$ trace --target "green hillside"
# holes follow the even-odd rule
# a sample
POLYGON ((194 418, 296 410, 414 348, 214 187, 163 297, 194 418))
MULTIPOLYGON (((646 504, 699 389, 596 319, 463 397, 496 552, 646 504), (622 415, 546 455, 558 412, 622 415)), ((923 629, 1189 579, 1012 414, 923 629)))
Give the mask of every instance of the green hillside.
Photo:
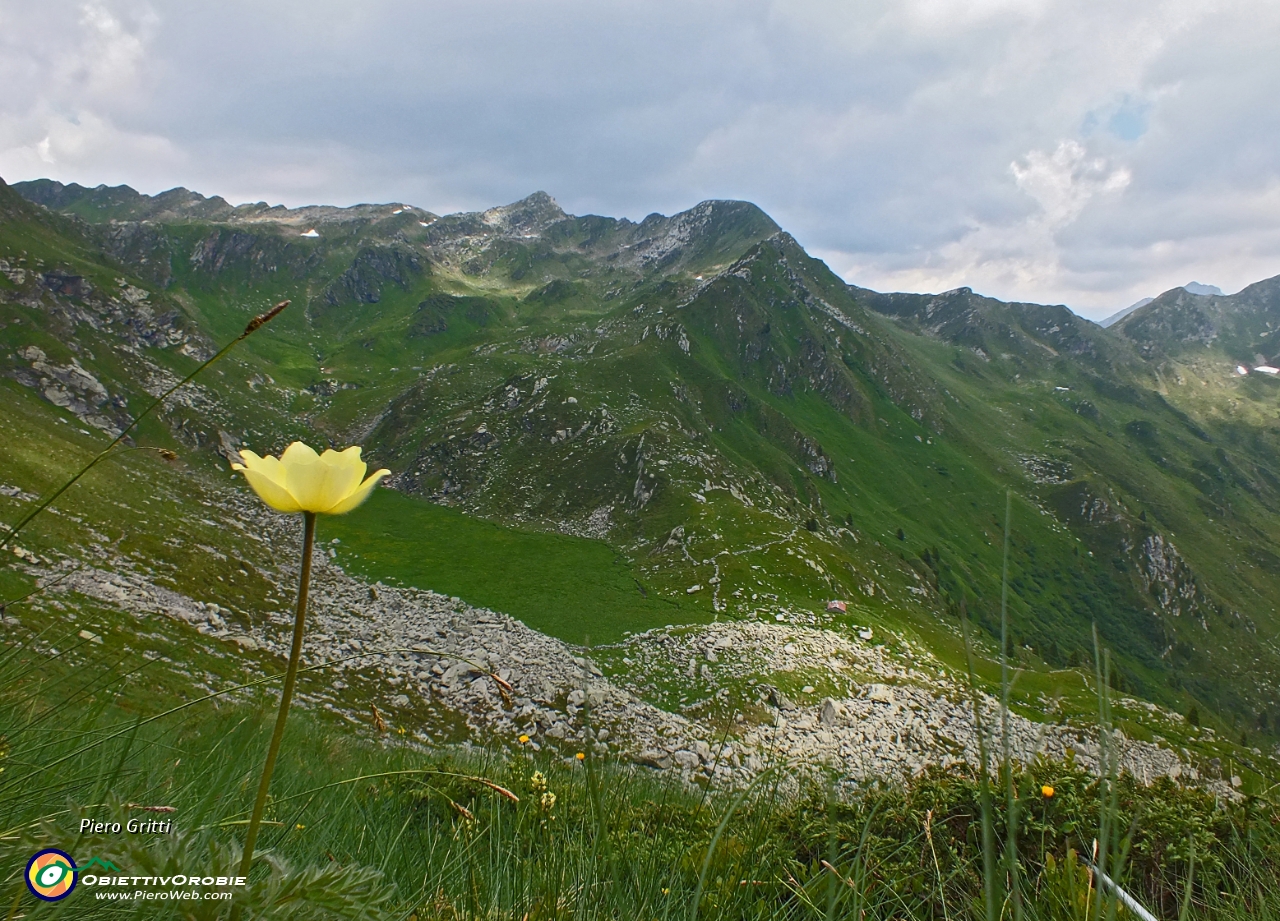
MULTIPOLYGON (((1058 307, 997 302, 962 288, 942 295, 880 294, 846 285, 752 204, 709 201, 679 215, 632 221, 566 215, 545 193, 479 214, 439 216, 398 204, 296 209, 232 205, 180 190, 149 198, 123 187, 88 189, 44 181, 0 188, 0 366, 23 445, 73 426, 96 438, 136 413, 161 374, 181 374, 270 303, 290 298, 294 305, 138 437, 139 443, 182 447, 190 477, 212 476, 232 445, 273 452, 295 437, 361 444, 398 491, 332 528, 352 571, 426 587, 505 611, 568 641, 608 642, 649 627, 723 619, 824 618, 827 599, 849 601, 848 622, 890 624, 926 637, 944 659, 958 664, 961 609, 994 636, 998 628, 1004 493, 1014 492, 1010 570, 1012 642, 1040 670, 1081 666, 1092 656, 1092 624, 1117 652, 1120 688, 1184 711, 1193 705, 1256 737, 1278 725, 1280 571, 1280 381, 1234 370, 1263 354, 1280 317, 1280 284, 1264 281, 1231 298, 1164 295, 1107 331, 1058 307)), ((5 445, 6 484, 37 493, 49 478, 5 445)), ((163 542, 144 551, 168 560, 163 542)))

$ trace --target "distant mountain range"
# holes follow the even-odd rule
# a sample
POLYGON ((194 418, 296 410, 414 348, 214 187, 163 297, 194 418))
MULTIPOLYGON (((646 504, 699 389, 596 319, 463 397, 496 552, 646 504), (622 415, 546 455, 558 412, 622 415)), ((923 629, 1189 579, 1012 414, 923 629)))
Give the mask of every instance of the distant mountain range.
POLYGON ((767 617, 847 598, 863 616, 902 625, 939 649, 955 643, 962 610, 993 634, 998 624, 1004 491, 1016 494, 1010 573, 1012 641, 1041 670, 1091 663, 1093 623, 1116 652, 1119 687, 1182 708, 1195 701, 1245 722, 1279 725, 1280 443, 1277 381, 1235 371, 1273 360, 1280 323, 1280 276, 1231 294, 1193 283, 1132 306, 1097 326, 1060 306, 1002 302, 962 288, 940 294, 879 293, 846 284, 752 203, 719 200, 638 221, 566 214, 545 192, 483 212, 441 216, 401 204, 295 208, 229 204, 179 188, 157 196, 41 180, 0 187, 0 377, 89 426, 117 429, 156 380, 184 369, 268 304, 289 297, 296 305, 226 365, 226 378, 164 417, 174 438, 209 457, 243 444, 270 451, 295 435, 363 445, 400 491, 514 528, 580 534, 607 541, 633 571, 638 593, 668 600, 672 619, 767 617))
MULTIPOLYGON (((1153 297, 1144 297, 1128 307, 1114 314, 1098 323, 1105 328, 1109 327, 1155 300, 1153 297)), ((1208 296, 1223 296, 1223 292, 1217 286, 1201 284, 1193 281, 1182 286, 1182 290, 1195 295, 1208 296)))

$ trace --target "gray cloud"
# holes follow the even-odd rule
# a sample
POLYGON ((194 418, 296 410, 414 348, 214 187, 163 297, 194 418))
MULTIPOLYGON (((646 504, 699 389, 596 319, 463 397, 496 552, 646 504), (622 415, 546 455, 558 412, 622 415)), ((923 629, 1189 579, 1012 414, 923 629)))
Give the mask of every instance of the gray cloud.
POLYGON ((937 290, 964 284, 1000 297, 1063 302, 1093 317, 1193 278, 1232 290, 1280 269, 1280 118, 1272 97, 1280 79, 1280 11, 1260 0, 1223 5, 1204 0, 1119 4, 1097 0, 932 0, 721 2, 542 0, 303 2, 88 0, 0 1, 0 174, 10 181, 44 175, 91 184, 125 182, 151 192, 179 184, 231 198, 289 203, 405 200, 438 211, 483 207, 545 188, 569 210, 632 216, 679 210, 709 196, 753 199, 851 281, 880 289, 937 290))

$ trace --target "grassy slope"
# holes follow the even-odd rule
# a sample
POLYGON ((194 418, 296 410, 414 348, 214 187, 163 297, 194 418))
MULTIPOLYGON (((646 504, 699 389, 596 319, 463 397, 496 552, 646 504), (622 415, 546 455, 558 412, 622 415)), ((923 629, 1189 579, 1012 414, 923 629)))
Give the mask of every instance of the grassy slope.
MULTIPOLYGON (((919 636, 954 669, 962 661, 952 622, 905 589, 934 573, 940 585, 987 598, 996 573, 1002 476, 985 443, 931 434, 888 399, 875 397, 875 425, 855 426, 810 392, 784 398, 756 386, 750 394, 819 441, 837 466, 837 484, 806 474, 782 445, 732 413, 715 413, 708 441, 727 457, 756 461, 792 490, 781 497, 757 481, 751 509, 718 490, 703 504, 671 488, 642 528, 659 534, 689 522, 694 564, 678 553, 618 553, 599 542, 505 527, 395 495, 381 495, 366 517, 326 522, 353 566, 512 610, 564 637, 598 629, 602 609, 618 632, 672 621, 660 592, 641 597, 632 576, 678 600, 683 622, 714 617, 706 594, 685 595, 682 588, 712 571, 703 561, 728 544, 776 534, 785 541, 719 561, 727 584, 778 596, 770 604, 814 611, 835 588, 858 600, 846 620, 919 636), (859 539, 798 523, 823 507, 833 521, 852 514, 859 539), (866 598, 842 561, 886 589, 866 598), (515 577, 494 585, 495 559, 515 577), (936 573, 919 554, 937 546, 936 573), (435 559, 415 549, 424 534, 435 559), (826 565, 824 578, 805 559, 826 565)), ((422 917, 479 917, 558 908, 627 916, 686 917, 716 825, 730 806, 598 763, 594 789, 581 766, 432 754, 373 742, 333 713, 294 714, 265 842, 295 866, 380 868, 395 884, 397 905, 422 917), (352 779, 399 770, 480 772, 516 791, 523 802, 511 805, 482 785, 432 774, 352 779), (549 823, 529 785, 533 768, 543 769, 561 800, 549 823)), ((29 649, 6 648, 0 681, 6 738, 0 807, 9 830, 64 809, 68 800, 165 802, 179 807, 180 826, 201 854, 230 843, 249 798, 266 731, 254 709, 270 699, 251 696, 248 709, 200 707, 143 727, 134 743, 130 725, 202 692, 279 670, 272 657, 194 639, 189 627, 159 617, 141 624, 127 613, 73 597, 41 609, 11 605, 29 649), (53 784, 32 777, 41 765, 118 729, 118 739, 63 764, 53 784), (77 636, 81 628, 102 636, 102 646, 77 636)), ((908 793, 871 796, 826 825, 822 791, 794 805, 762 795, 730 821, 712 859, 703 917, 803 917, 825 904, 827 878, 816 862, 823 843, 836 840, 836 867, 847 877, 858 867, 857 845, 868 821, 878 879, 870 916, 928 917, 973 899, 977 877, 973 786, 927 779, 908 793), (931 878, 922 828, 929 807, 942 868, 931 878), (763 880, 746 890, 731 883, 739 877, 763 880)), ((100 467, 19 540, 37 553, 99 559, 95 546, 112 546, 161 584, 218 602, 246 621, 286 610, 290 601, 261 576, 281 563, 282 553, 238 529, 224 464, 157 424, 144 427, 138 442, 180 450, 176 466, 142 450, 100 467)), ((1203 801, 1160 792, 1126 798, 1123 824, 1138 814, 1143 891, 1174 906, 1185 863, 1175 850, 1193 829, 1225 870, 1203 884, 1204 917, 1267 917, 1273 903, 1243 896, 1276 865, 1265 814, 1224 814, 1203 801)), ((296 311, 206 381, 229 407, 220 419, 194 411, 177 415, 204 432, 237 421, 265 442, 305 428, 288 415, 319 368, 296 311), (245 381, 264 370, 290 388, 250 390, 245 381)), ((0 480, 35 493, 49 489, 107 441, 23 386, 0 380, 0 480)), ((1092 827, 1097 792, 1056 766, 1027 780, 1058 784, 1062 805, 1025 853, 1034 874, 1092 827)), ((1042 696, 1065 692, 1068 712, 1086 714, 1091 691, 1078 672, 1054 672, 1031 659, 1016 696, 1033 708, 1042 696)), ((678 371, 720 397, 711 371, 689 372, 683 355, 637 351, 625 371, 648 397, 672 390, 665 376, 678 371)), ((5 307, 4 352, 38 341, 58 362, 77 356, 38 311, 5 307)), ((110 341, 79 330, 80 359, 106 381, 128 381, 137 369, 110 341)), ((73 262, 107 286, 115 269, 54 241, 22 239, 32 258, 73 262)), ((700 415, 678 401, 635 427, 673 443, 700 415)), ((1015 543, 1059 541, 1038 557, 1066 558, 1073 544, 1023 505, 1014 520, 1034 529, 1015 543)), ((55 827, 4 843, 16 868, 37 843, 77 839, 55 818, 55 827)), ((252 306, 232 314, 221 295, 190 304, 237 332, 252 306)), ((0 566, 0 589, 9 600, 31 589, 31 578, 0 566)), ((147 852, 116 841, 107 855, 129 869, 143 867, 147 852)), ((974 418, 994 432, 1005 414, 972 392, 974 418)), ((580 393, 604 391, 617 367, 582 373, 580 393)), ((352 700, 378 699, 379 687, 350 676, 352 700)), ((182 372, 193 360, 157 349, 147 357, 182 372)), ((24 503, 0 496, 0 517, 12 521, 24 503)), ((285 286, 250 295, 263 301, 299 292, 285 286)), ((323 676, 303 679, 305 696, 325 691, 323 676)), ((1121 726, 1142 738, 1140 710, 1121 726)), ((576 475, 543 462, 560 483, 576 475)), ((377 403, 366 388, 341 393, 377 403)), ((745 613, 749 599, 740 596, 728 613, 745 613)), ((1062 879, 1039 875, 1043 892, 1062 879)), ((1027 564, 1015 554, 1015 579, 1027 564)))
MULTIPOLYGON (((954 611, 961 602, 990 629, 997 614, 1000 520, 1005 487, 1027 498, 1015 511, 1012 569, 1014 638, 1056 665, 1088 659, 1091 621, 1122 651, 1125 681, 1148 695, 1185 707, 1187 691, 1241 709, 1231 687, 1240 673, 1275 674, 1274 655, 1231 615, 1211 621, 1208 641, 1197 623, 1153 619, 1123 546, 1157 530, 1172 538, 1225 609, 1242 610, 1265 635, 1277 586, 1266 564, 1234 552, 1223 536, 1274 535, 1277 518, 1237 484, 1199 474, 1212 453, 1166 407, 1059 360, 1039 367, 1022 355, 984 365, 963 349, 909 332, 859 308, 820 266, 788 254, 804 285, 859 319, 867 334, 833 340, 829 323, 792 306, 798 290, 784 272, 765 271, 737 292, 709 288, 688 317, 672 310, 693 291, 692 268, 669 279, 655 278, 612 300, 605 296, 620 276, 612 269, 578 281, 580 271, 602 271, 587 257, 513 245, 481 275, 437 267, 399 283, 383 284, 377 303, 327 303, 323 287, 370 243, 424 234, 415 221, 388 219, 332 226, 318 242, 255 226, 255 250, 230 250, 216 275, 180 255, 214 237, 227 245, 228 230, 197 223, 167 225, 174 298, 196 325, 225 336, 276 298, 292 297, 296 306, 245 346, 221 376, 222 424, 258 450, 273 450, 312 428, 339 442, 360 436, 373 460, 402 472, 476 428, 483 406, 511 383, 549 377, 554 409, 510 419, 532 431, 506 430, 501 451, 454 458, 453 468, 432 467, 423 485, 436 489, 441 471, 475 479, 472 507, 497 520, 546 528, 617 501, 613 550, 562 552, 575 542, 509 530, 475 532, 474 558, 454 561, 450 593, 519 612, 563 637, 602 640, 645 625, 796 609, 817 613, 828 596, 848 597, 865 620, 927 627, 955 654, 954 611), (835 391, 801 380, 781 392, 742 359, 724 321, 745 302, 764 328, 773 323, 771 353, 799 368, 806 340, 843 359, 835 391), (497 600, 476 573, 489 561, 488 539, 508 553, 546 556, 548 540, 564 570, 497 600), (560 425, 576 428, 607 406, 622 427, 600 443, 546 443, 560 425), (1018 466, 1025 453, 1070 463, 1073 480, 1060 486, 1032 483, 1018 466), (637 341, 659 305, 692 336, 693 354, 681 354, 673 339, 637 341), (1110 497, 1123 519, 1107 529, 1072 520, 1072 508, 1094 495, 1110 497), (641 511, 626 506, 642 435, 655 497, 641 511), (805 470, 797 437, 819 445, 836 473, 836 483, 805 470), (575 577, 617 590, 554 602, 552 587, 575 577), (1235 510, 1228 532, 1205 532, 1206 503, 1235 510), (735 483, 755 501, 749 508, 722 489, 692 496, 703 479, 735 483), (568 352, 545 351, 535 344, 559 336, 576 342, 568 352), (390 407, 391 413, 372 436, 364 436, 366 420, 390 407), (627 588, 623 570, 652 590, 649 600, 627 588), (747 413, 725 409, 734 393, 750 401, 747 413), (687 532, 679 547, 661 548, 676 526, 687 532), (721 576, 715 611, 708 579, 721 576), (264 373, 276 384, 240 385, 264 373), (686 459, 710 456, 710 470, 686 459), (574 287, 537 284, 550 276, 574 287)), ((448 570, 416 560, 401 539, 395 551, 364 549, 366 572, 429 586, 448 570)), ((568 242, 603 247, 618 229, 580 219, 568 242)), ((47 240, 47 261, 72 259, 56 233, 47 240)), ((215 439, 219 419, 191 419, 206 444, 215 439)), ((160 352, 152 358, 181 370, 190 360, 160 352)), ((102 367, 103 378, 129 379, 129 367, 102 367)), ((761 228, 744 225, 739 247, 758 239, 761 228)), ((1264 555, 1271 538, 1249 544, 1264 555)), ((1 335, 28 342, 13 326, 1 335)), ((106 338, 94 355, 112 355, 106 338)))
MULTIPOLYGON (((981 915, 981 847, 974 817, 983 809, 974 779, 963 771, 929 773, 907 786, 848 791, 834 804, 830 789, 808 785, 795 796, 766 783, 732 801, 591 756, 581 763, 522 753, 509 758, 481 751, 423 753, 367 731, 337 730, 320 715, 299 712, 290 721, 261 843, 274 854, 274 867, 259 867, 248 895, 254 916, 475 919, 496 917, 796 919, 822 916, 833 898, 834 916, 919 919, 981 915)), ((0 658, 0 721, 7 727, 0 791, 0 858, 17 869, 37 847, 61 846, 82 862, 90 855, 110 861, 126 874, 230 873, 267 729, 256 706, 205 703, 138 725, 138 716, 157 716, 170 702, 161 691, 138 710, 129 691, 133 663, 78 662, 76 649, 54 654, 9 642, 0 658), (172 834, 79 836, 80 817, 111 821, 136 817, 126 802, 171 806, 172 834)), ((1203 794, 1164 782, 1152 788, 1121 782, 1113 806, 1097 780, 1068 764, 1034 764, 1017 778, 1023 797, 1017 847, 1029 917, 1050 921, 1079 918, 1089 878, 1074 868, 1070 850, 1086 852, 1103 813, 1132 845, 1122 880, 1143 902, 1170 918, 1179 912, 1189 878, 1194 901, 1185 917, 1273 920, 1279 911, 1272 882, 1280 856, 1273 815, 1260 801, 1226 806, 1203 794), (1037 792, 1044 783, 1055 787, 1051 801, 1037 792)), ((118 905, 108 916, 86 885, 59 906, 27 898, 15 873, 7 880, 25 917, 94 916, 154 918, 226 917, 203 903, 118 905)), ((1002 829, 1005 811, 998 798, 990 816, 1002 829)))
POLYGON ((625 635, 675 623, 695 623, 706 619, 705 608, 647 593, 629 562, 603 542, 579 537, 511 529, 410 497, 384 490, 355 512, 326 523, 325 534, 340 539, 339 558, 352 572, 376 579, 428 588, 515 616, 536 629, 575 644, 616 642, 625 635))
MULTIPOLYGON (((1100 621, 1114 642, 1133 652, 1145 648, 1159 656, 1175 645, 1174 673, 1156 678, 1162 681, 1214 681, 1214 695, 1226 694, 1244 669, 1274 670, 1275 650, 1253 642, 1254 632, 1274 629, 1274 607, 1263 599, 1275 595, 1277 572, 1244 559, 1229 534, 1272 532, 1276 521, 1275 503, 1238 484, 1198 480, 1198 474, 1213 450, 1157 402, 1138 405, 1095 390, 1089 381, 1058 374, 997 389, 984 382, 980 390, 956 373, 943 374, 953 392, 968 396, 969 431, 986 433, 982 444, 970 443, 975 450, 998 448, 1006 459, 1028 451, 1057 458, 1076 468, 1074 482, 1047 486, 1028 485, 1023 488, 1071 529, 1047 560, 1040 550, 1039 569, 1070 567, 1095 584, 1075 593, 1077 601, 1116 595, 1105 583, 1133 579, 1133 561, 1126 558, 1122 548, 1140 542, 1145 534, 1162 533, 1176 544, 1220 603, 1219 613, 1204 620, 1168 617, 1155 622, 1145 611, 1129 622, 1106 622, 1118 612, 1102 608, 1100 621), (1121 520, 1103 526, 1085 520, 1079 509, 1092 496, 1108 497, 1121 520), (1230 530, 1214 523, 1204 506, 1212 497, 1219 507, 1232 507, 1230 530), (1073 557, 1082 550, 1111 565, 1082 571, 1073 557), (1082 394, 1090 399, 1095 412, 1086 416, 1077 411, 1082 394), (1133 434, 1143 420, 1154 434, 1133 434), (1246 611, 1253 623, 1247 630, 1238 612, 1246 611), (1146 631, 1148 640, 1116 630, 1146 631), (1049 390, 1066 383, 1071 391, 1049 390)), ((1055 606, 1041 591, 1033 597, 1040 606, 1055 606)))

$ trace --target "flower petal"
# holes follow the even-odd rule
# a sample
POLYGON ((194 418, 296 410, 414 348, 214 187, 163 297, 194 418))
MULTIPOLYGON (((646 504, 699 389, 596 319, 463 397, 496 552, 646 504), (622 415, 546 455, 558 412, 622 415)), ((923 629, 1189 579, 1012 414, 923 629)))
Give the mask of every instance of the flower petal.
POLYGON ((295 451, 291 457, 287 451, 282 461, 287 477, 287 487, 305 511, 325 514, 348 497, 359 485, 367 465, 359 459, 359 450, 341 452, 326 450, 323 455, 316 456, 312 451, 310 458, 303 451, 295 451))
POLYGON ((251 450, 243 449, 239 452, 244 464, 232 464, 233 469, 238 470, 249 468, 267 477, 283 488, 285 487, 285 475, 279 460, 273 456, 260 457, 251 450))
POLYGON ((364 502, 377 484, 382 478, 390 474, 390 471, 384 468, 377 471, 364 480, 349 496, 328 510, 328 514, 344 514, 352 510, 364 502))
POLYGON ((295 441, 288 446, 280 457, 280 461, 287 466, 293 463, 300 463, 318 460, 318 456, 315 451, 303 442, 295 441))
POLYGON ((331 449, 327 449, 320 457, 330 463, 346 465, 353 465, 357 463, 363 463, 361 458, 362 448, 359 446, 351 446, 341 451, 331 449))
POLYGON ((294 513, 304 510, 288 490, 260 468, 248 466, 244 466, 239 469, 244 475, 249 484, 261 499, 272 508, 285 513, 294 513))
POLYGON ((323 491, 323 497, 318 499, 319 505, 315 511, 327 512, 350 496, 352 492, 358 488, 367 470, 367 464, 360 459, 361 449, 357 446, 341 451, 326 450, 320 457, 320 461, 327 468, 323 491))
POLYGON ((271 507, 281 511, 341 514, 354 508, 364 501, 378 481, 390 472, 382 470, 361 482, 368 466, 361 458, 361 447, 353 446, 341 451, 327 449, 320 455, 303 442, 292 442, 278 459, 270 456, 262 457, 247 449, 240 452, 243 463, 233 463, 232 468, 243 473, 255 492, 271 507))
POLYGON ((256 466, 261 464, 262 458, 251 450, 245 449, 241 449, 238 453, 244 463, 238 463, 232 460, 232 468, 237 470, 243 469, 247 466, 256 466))
POLYGON ((314 512, 325 510, 324 497, 328 470, 327 465, 320 462, 318 455, 311 461, 300 454, 281 464, 285 475, 285 486, 303 511, 314 512))

